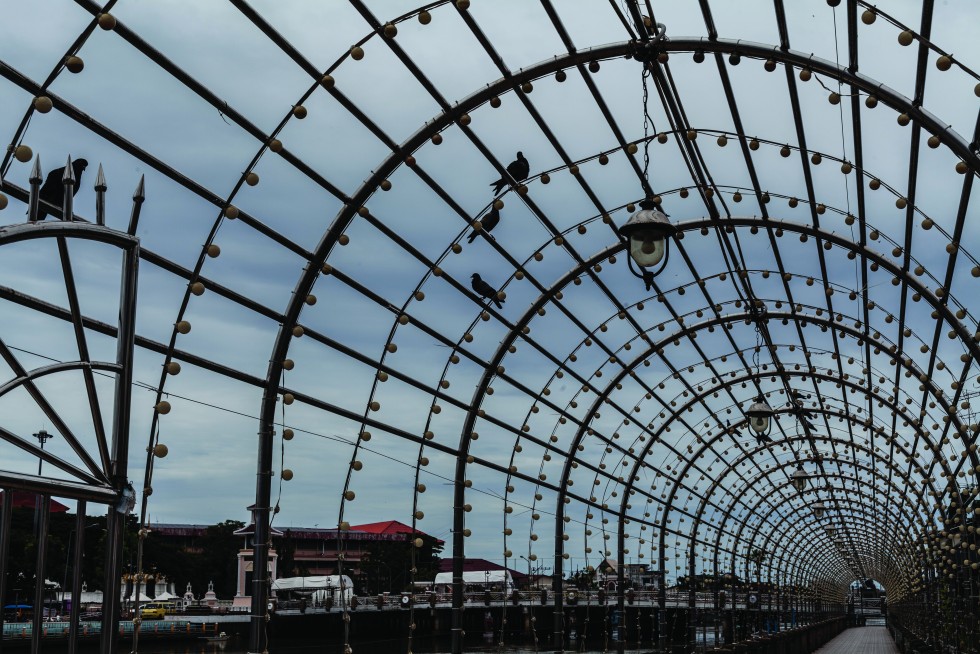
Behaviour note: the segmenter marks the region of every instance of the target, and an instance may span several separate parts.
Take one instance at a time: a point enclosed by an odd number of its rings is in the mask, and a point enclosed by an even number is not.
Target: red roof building
[[[11,498],[13,508],[22,508],[35,509],[37,505],[36,502],[38,495],[27,491],[13,490]],[[51,498],[49,508],[49,513],[64,513],[69,511],[69,507]],[[0,490],[0,502],[5,494]]]
[[[393,536],[411,534],[428,535],[423,532],[413,529],[409,526],[395,520],[357,525],[350,526],[351,531],[388,536]],[[442,543],[443,541],[437,539],[437,542]]]

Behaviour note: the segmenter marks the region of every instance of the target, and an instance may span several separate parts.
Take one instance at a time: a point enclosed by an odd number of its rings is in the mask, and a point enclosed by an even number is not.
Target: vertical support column
[[[464,599],[463,572],[465,553],[465,487],[464,483],[465,475],[465,457],[461,452],[457,459],[456,472],[453,498],[453,540],[452,563],[452,619],[451,624],[452,654],[459,654],[463,652],[464,641],[463,618]]]
[[[562,536],[564,529],[563,521],[564,513],[564,493],[559,492],[556,502],[555,515],[555,550],[554,557],[552,587],[555,600],[553,615],[553,636],[552,647],[556,654],[564,653],[564,614],[563,610],[564,594],[562,581],[563,577],[563,542]]]
[[[658,649],[665,652],[667,643],[666,638],[667,627],[666,614],[666,566],[665,555],[666,549],[663,537],[663,531],[661,531],[659,550],[659,573],[660,577],[658,587],[657,617],[656,624],[657,631],[656,636]]]
[[[12,505],[12,498],[11,489],[4,489],[3,496],[2,507],[0,507],[0,602],[6,597],[7,587],[7,576],[10,532]],[[2,634],[3,622],[3,611],[0,609],[0,634]],[[0,637],[0,654],[4,651],[2,635]]]
[[[33,601],[34,607],[32,622],[31,649],[32,654],[39,654],[43,627],[45,579],[45,563],[47,548],[47,540],[50,512],[50,495],[41,495],[40,508],[40,515],[38,521],[36,551],[34,600]]]
[[[251,596],[251,604],[248,651],[257,654],[267,651],[266,633],[267,607],[270,584],[268,576],[268,557],[270,545],[270,514],[272,466],[273,462],[274,430],[272,420],[274,414],[277,394],[273,389],[267,387],[263,401],[262,421],[260,425],[256,480],[256,498],[254,512],[255,528],[252,559],[253,565]]]
[[[622,654],[625,650],[626,619],[625,602],[625,560],[624,556],[625,542],[625,535],[624,514],[620,513],[618,517],[617,552],[617,610],[619,614],[619,618],[613,626],[619,633],[615,634],[617,654]]]
[[[117,363],[121,366],[115,382],[113,427],[112,432],[110,480],[120,496],[118,505],[109,508],[107,518],[107,545],[104,584],[101,654],[116,654],[118,647],[118,630],[120,607],[119,583],[121,575],[123,540],[126,518],[135,503],[135,494],[128,480],[128,459],[136,311],[139,256],[139,245],[137,241],[123,253],[120,299],[120,310],[117,343]]]
[[[690,550],[688,565],[688,581],[689,585],[688,598],[688,646],[693,649],[697,649],[697,596],[695,575],[696,573],[696,531],[692,531],[691,539],[689,544]]]
[[[84,500],[77,501],[75,532],[75,546],[71,579],[71,601],[68,650],[68,654],[77,654],[78,625],[80,612],[80,602],[82,567],[84,552],[85,524],[87,519],[86,504]],[[64,589],[62,591],[64,597]]]

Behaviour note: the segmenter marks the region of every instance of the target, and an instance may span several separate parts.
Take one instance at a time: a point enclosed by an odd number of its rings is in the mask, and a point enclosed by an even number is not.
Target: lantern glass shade
[[[662,235],[658,235],[652,229],[633,233],[629,238],[630,255],[637,264],[642,267],[651,267],[661,263],[666,253],[666,240]]]
[[[791,481],[796,490],[801,492],[807,487],[809,476],[800,466],[791,476]]]
[[[771,423],[771,418],[774,412],[770,406],[759,398],[752,404],[746,412],[750,427],[756,432],[763,435],[769,431]]]
[[[675,233],[676,227],[670,223],[666,214],[656,208],[656,204],[650,199],[645,199],[640,202],[641,209],[634,214],[630,218],[619,230],[620,234],[628,239],[630,256],[641,268],[648,268],[656,266],[665,260],[668,245],[667,238]]]

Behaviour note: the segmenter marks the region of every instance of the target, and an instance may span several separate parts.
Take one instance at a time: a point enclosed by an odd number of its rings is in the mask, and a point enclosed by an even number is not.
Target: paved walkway
[[[850,628],[818,650],[815,654],[898,654],[898,650],[886,628],[882,626]]]

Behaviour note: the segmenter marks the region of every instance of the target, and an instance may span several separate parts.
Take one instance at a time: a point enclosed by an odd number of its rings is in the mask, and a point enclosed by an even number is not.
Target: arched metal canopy
[[[173,455],[251,450],[259,431],[256,457],[230,462],[216,486],[228,488],[256,470],[257,557],[264,557],[277,510],[295,521],[339,525],[393,518],[445,540],[459,576],[465,555],[516,567],[547,561],[556,580],[609,560],[647,563],[670,584],[699,574],[751,578],[754,552],[766,554],[768,580],[841,600],[853,580],[876,579],[894,604],[920,602],[939,577],[977,585],[975,547],[959,558],[940,548],[953,533],[975,534],[980,462],[977,451],[978,340],[975,177],[980,173],[980,51],[958,31],[978,10],[922,3],[921,11],[891,14],[860,0],[796,3],[624,2],[586,4],[440,1],[417,7],[353,0],[345,6],[260,9],[241,0],[164,17],[134,3],[77,1],[66,6],[75,27],[67,50],[24,23],[49,52],[44,71],[27,54],[0,48],[0,88],[12,101],[0,116],[11,146],[0,161],[7,206],[0,217],[0,246],[44,258],[13,236],[50,227],[22,224],[30,173],[17,148],[27,144],[50,165],[64,151],[104,162],[109,179],[146,174],[147,201],[138,222],[142,261],[135,372],[153,392],[133,409],[136,440],[146,439],[142,519],[175,483],[153,448],[166,440]],[[668,263],[648,288],[626,270],[629,253],[617,230],[649,195],[676,225]],[[24,321],[77,322],[95,334],[116,335],[104,311],[75,310],[10,268],[0,298]],[[759,397],[775,410],[768,436],[752,432],[743,413]],[[165,27],[191,22],[187,42],[211,43],[208,62],[187,55]],[[70,371],[72,364],[47,361],[50,367],[0,380],[0,390]],[[519,149],[531,163],[527,178],[489,190]],[[0,338],[49,358],[76,361],[12,329]],[[29,413],[5,426],[7,446],[30,435]],[[265,613],[266,580],[258,573],[252,595],[255,618]],[[121,76],[134,75],[131,89],[133,105],[116,102]],[[84,189],[74,203],[78,220],[93,220]],[[125,232],[126,218],[120,205],[110,208],[109,225]],[[461,631],[462,584],[455,584],[456,632]],[[473,272],[492,286],[489,297],[469,284]],[[255,619],[251,644],[260,652],[265,636]],[[63,65],[73,55],[87,62],[77,75]],[[45,460],[72,467],[71,455],[50,453]],[[79,293],[94,298],[100,286],[93,276]],[[11,474],[34,467],[25,457],[12,463]],[[791,483],[802,469],[810,482],[802,491]],[[558,592],[555,631],[560,638],[562,594]]]

